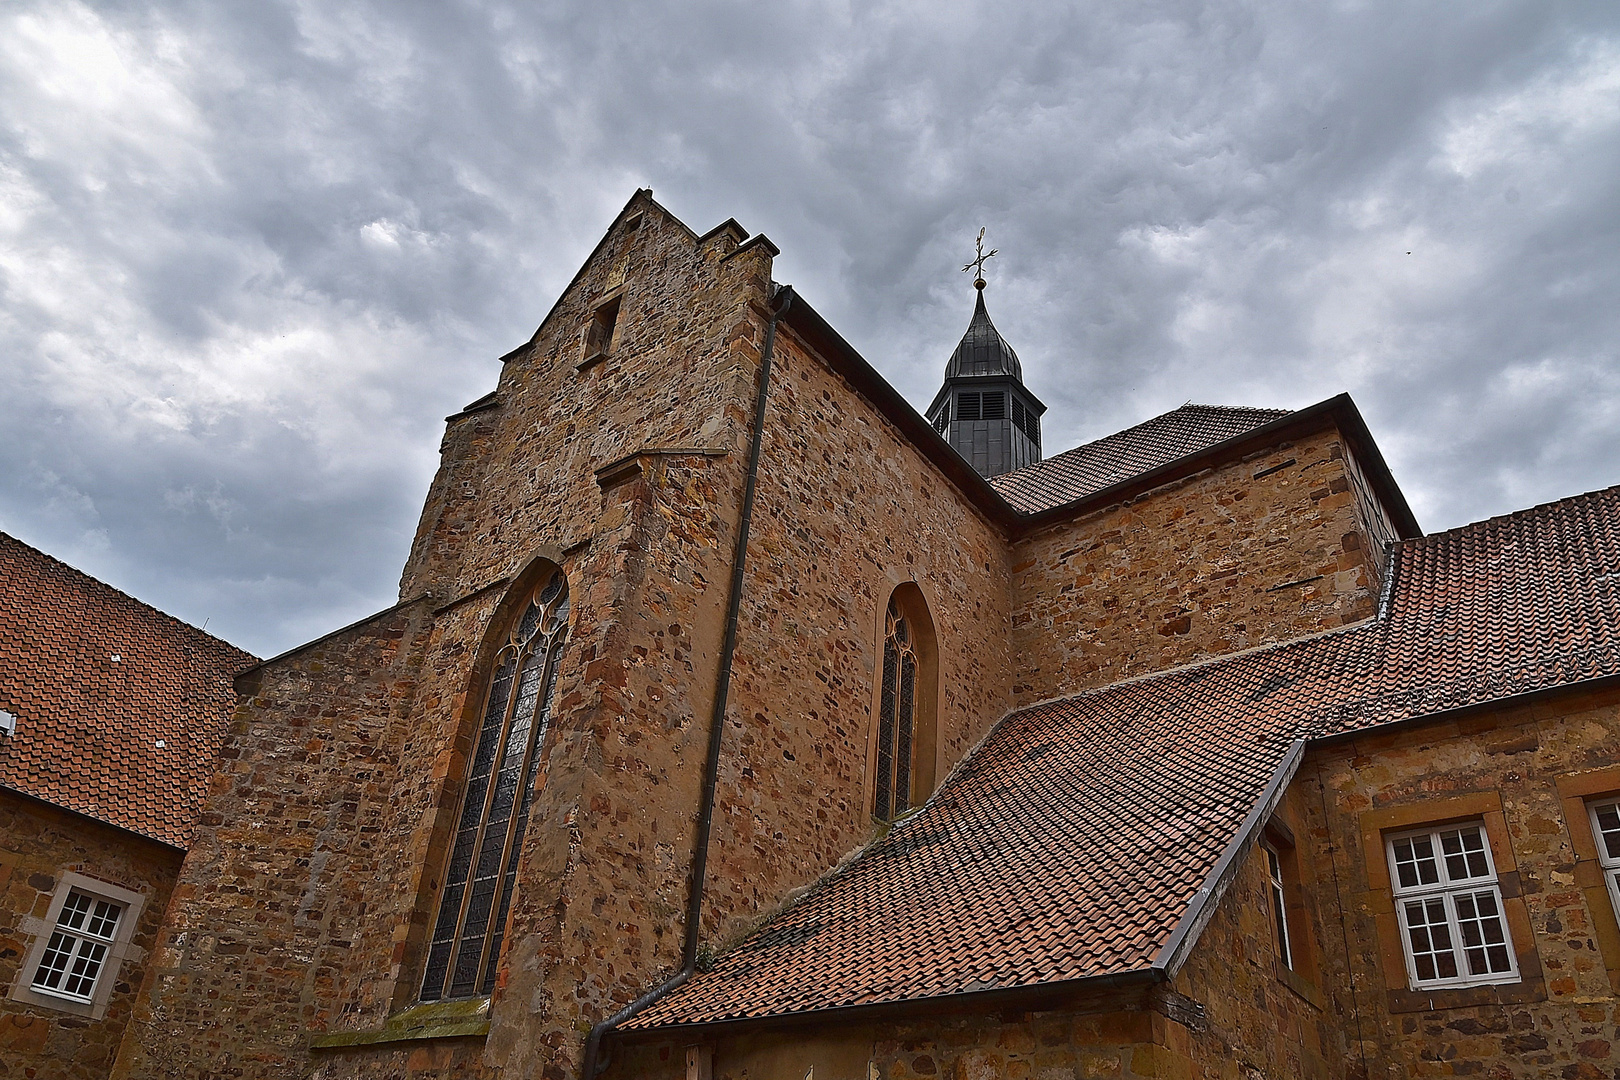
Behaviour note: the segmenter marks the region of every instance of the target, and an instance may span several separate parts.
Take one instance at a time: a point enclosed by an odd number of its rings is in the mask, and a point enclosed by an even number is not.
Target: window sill
[[[1422,990],[1392,989],[1388,991],[1388,1008],[1391,1013],[1421,1012],[1490,1005],[1523,1004],[1547,1000],[1545,978],[1536,976],[1518,982],[1455,988]]]
[[[446,1002],[435,1002],[416,1005],[388,1017],[381,1028],[355,1031],[332,1031],[316,1035],[311,1040],[310,1049],[342,1049],[395,1043],[457,1038],[482,1038],[490,1031],[489,1011],[490,998],[483,997]]]
[[[1296,995],[1320,1012],[1325,1010],[1325,1003],[1320,990],[1314,983],[1300,975],[1295,971],[1278,963],[1276,967],[1276,977]]]

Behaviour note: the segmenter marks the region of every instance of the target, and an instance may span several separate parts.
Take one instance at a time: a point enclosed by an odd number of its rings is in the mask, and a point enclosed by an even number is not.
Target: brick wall
[[[183,854],[172,847],[0,790],[0,1076],[50,1080],[90,1080],[108,1076],[145,968],[144,954],[152,948]],[[131,943],[138,952],[119,967],[105,1013],[97,1020],[11,1000],[10,993],[18,980],[31,981],[33,972],[23,970],[25,957],[35,938],[23,924],[26,918],[44,919],[64,872],[84,874],[144,895],[144,902]]]
[[[1012,691],[1017,705],[1059,697],[1124,678],[1354,622],[1375,614],[1376,584],[1367,559],[1368,540],[1358,519],[1338,433],[1329,430],[1170,484],[1125,504],[1110,506],[1030,536],[1014,545],[1012,637],[1019,663]]]

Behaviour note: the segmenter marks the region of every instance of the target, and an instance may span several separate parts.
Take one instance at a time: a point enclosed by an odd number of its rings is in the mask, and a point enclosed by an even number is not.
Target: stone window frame
[[[453,823],[446,836],[438,882],[424,936],[415,1000],[425,1004],[487,997],[496,979],[505,939],[505,923],[518,889],[517,871],[534,793],[542,787],[552,732],[557,685],[571,632],[573,588],[566,570],[550,558],[537,559],[508,592],[513,603],[500,605],[486,641],[494,647],[480,672],[481,685],[468,754],[463,762]],[[478,866],[487,840],[498,840],[499,863],[481,933],[470,932]],[[513,768],[515,785],[499,834],[489,832],[500,773]],[[479,946],[471,993],[456,991],[460,954],[476,936]],[[489,770],[475,790],[471,777],[485,739],[490,740]],[[533,670],[536,695],[527,715],[520,715],[524,677]],[[471,831],[466,859],[460,880],[455,866],[460,836]],[[444,970],[437,972],[438,991],[431,990],[435,972],[434,950],[444,944]],[[503,657],[509,658],[510,678],[496,697]],[[521,728],[520,745],[513,745],[513,733]],[[530,611],[537,621],[524,633]]]
[[[32,938],[8,997],[15,1002],[94,1020],[100,1020],[105,1014],[123,965],[140,960],[144,952],[133,945],[133,939],[146,898],[143,893],[80,873],[65,871],[58,875],[57,884],[44,916],[27,915],[20,922],[20,929]],[[33,979],[69,896],[76,891],[96,899],[121,904],[123,910],[114,938],[111,942],[89,1001],[81,1001],[33,989]]]
[[[866,771],[866,805],[875,822],[889,823],[920,807],[933,790],[938,778],[938,704],[940,697],[939,643],[931,606],[917,581],[902,578],[895,581],[878,613]],[[888,640],[891,608],[897,609],[906,620],[917,662],[913,707],[908,805],[906,809],[885,818],[878,813],[878,795],[884,701],[883,670]]]
[[[1261,848],[1264,857],[1277,963],[1283,969],[1294,972],[1297,959],[1292,935],[1289,928],[1287,890],[1282,857],[1275,844],[1267,837],[1262,841]]]
[[[1616,899],[1610,891],[1592,828],[1589,806],[1609,798],[1620,799],[1620,765],[1556,777],[1555,786],[1563,807],[1566,825],[1575,859],[1574,872],[1575,884],[1584,897],[1596,943],[1613,990],[1620,994],[1620,918],[1616,912]]]
[[[1320,989],[1319,954],[1314,927],[1314,915],[1306,888],[1308,877],[1294,831],[1282,812],[1269,821],[1261,836],[1261,872],[1269,878],[1270,867],[1265,864],[1265,852],[1269,850],[1276,854],[1282,875],[1284,910],[1288,931],[1292,965],[1284,965],[1280,955],[1274,956],[1273,972],[1276,978],[1318,1011],[1324,1009],[1325,1002]]]
[[[1392,886],[1410,987],[1415,990],[1446,989],[1519,982],[1520,977],[1515,960],[1511,930],[1502,909],[1501,892],[1482,821],[1466,821],[1384,833],[1386,855],[1393,873]],[[1409,920],[1414,904],[1430,912],[1430,901],[1438,901],[1446,930],[1446,951],[1451,953],[1458,971],[1449,977],[1439,973],[1425,979],[1420,973]],[[1423,839],[1430,843],[1429,859],[1437,875],[1436,880],[1405,885],[1397,880],[1401,842]],[[1477,947],[1485,952],[1487,965],[1497,961],[1490,953],[1497,951],[1506,968],[1476,973],[1462,969],[1470,963],[1468,937],[1464,929],[1467,920],[1460,904],[1470,900],[1482,941]],[[1492,943],[1480,907],[1486,897],[1495,909],[1489,917],[1504,940]],[[1450,876],[1453,859],[1460,859],[1467,875],[1456,879]],[[1453,853],[1445,848],[1448,835],[1456,838],[1461,850]],[[1482,872],[1472,873],[1474,853],[1484,865]],[[1468,847],[1467,838],[1472,836],[1480,846],[1475,852]],[[1411,844],[1409,851],[1420,864],[1423,858]]]
[[[1392,1013],[1430,1011],[1494,1004],[1519,1004],[1547,1000],[1546,983],[1499,792],[1485,791],[1413,802],[1366,811],[1358,815],[1369,904],[1372,913],[1379,963],[1384,976],[1387,1008]],[[1422,827],[1436,827],[1476,820],[1483,823],[1519,979],[1515,982],[1443,988],[1412,989],[1409,985],[1405,951],[1385,847],[1385,836]]]

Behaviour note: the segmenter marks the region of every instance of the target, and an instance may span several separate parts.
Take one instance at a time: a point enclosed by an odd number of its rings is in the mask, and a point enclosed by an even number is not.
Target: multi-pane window
[[[1387,839],[1387,851],[1408,972],[1413,988],[1447,987],[1513,981],[1519,977],[1486,833],[1481,823],[1472,823],[1400,834]]]
[[[911,802],[918,662],[914,631],[895,599],[891,598],[886,614],[878,734],[874,814],[880,820],[889,820],[906,811]]]
[[[1294,967],[1293,953],[1286,913],[1286,897],[1281,860],[1277,851],[1268,844],[1263,848],[1267,861],[1270,895],[1278,958],[1283,966],[1290,969]]]
[[[435,1000],[489,993],[493,987],[505,924],[515,888],[517,866],[556,687],[557,661],[566,637],[569,605],[565,578],[558,570],[534,594],[497,655],[466,784],[425,969],[422,1000]]]
[[[1620,918],[1620,803],[1612,800],[1589,803],[1588,808],[1600,863],[1603,870],[1606,884],[1618,918]]]
[[[63,905],[32,979],[32,988],[38,992],[82,1002],[93,1001],[97,982],[107,966],[108,954],[118,937],[117,931],[125,909],[123,905],[73,889]]]

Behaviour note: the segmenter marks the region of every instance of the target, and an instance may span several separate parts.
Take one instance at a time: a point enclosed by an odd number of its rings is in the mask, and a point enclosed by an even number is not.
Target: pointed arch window
[[[462,802],[426,963],[421,999],[427,1001],[489,993],[493,988],[505,925],[515,887],[517,865],[555,695],[557,661],[567,635],[569,602],[566,579],[557,569],[533,593],[496,656]]]
[[[919,590],[913,584],[896,590],[886,607],[873,786],[873,815],[880,820],[893,820],[926,798],[933,788],[935,749],[935,687],[936,653],[932,623]]]

